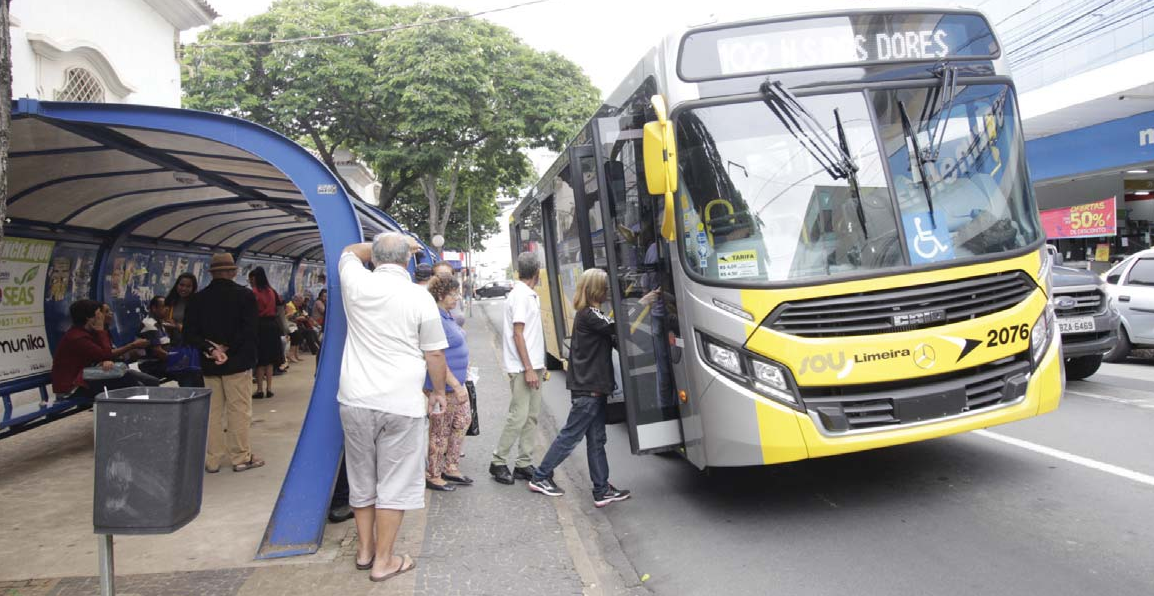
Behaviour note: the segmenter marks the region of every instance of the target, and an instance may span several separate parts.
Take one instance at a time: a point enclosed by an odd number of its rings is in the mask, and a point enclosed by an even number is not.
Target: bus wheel
[[[1085,357],[1072,358],[1065,360],[1065,367],[1067,379],[1071,381],[1077,381],[1082,380],[1094,374],[1100,367],[1102,360],[1102,356],[1083,356]]]
[[[563,365],[562,361],[556,358],[552,355],[546,352],[546,368],[549,370],[563,370]]]

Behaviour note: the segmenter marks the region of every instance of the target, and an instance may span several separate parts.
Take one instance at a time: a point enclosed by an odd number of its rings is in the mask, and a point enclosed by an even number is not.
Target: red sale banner
[[[1111,197],[1103,201],[1057,209],[1046,210],[1040,212],[1043,228],[1048,238],[1052,239],[1081,237],[1112,236],[1116,235],[1115,197]]]

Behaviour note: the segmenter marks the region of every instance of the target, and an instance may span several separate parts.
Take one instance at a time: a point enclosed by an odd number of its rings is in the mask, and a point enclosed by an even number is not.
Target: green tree
[[[186,105],[256,120],[316,148],[322,159],[335,169],[332,153],[345,146],[371,166],[383,186],[375,202],[411,229],[446,235],[447,245],[464,244],[465,197],[473,197],[475,242],[497,229],[495,199],[498,193],[519,194],[532,172],[523,150],[542,146],[558,151],[597,107],[597,91],[579,67],[557,54],[539,52],[525,45],[505,28],[440,5],[380,6],[370,0],[279,0],[265,13],[241,23],[216,26],[200,36],[202,45],[186,52]],[[222,42],[257,42],[387,28],[391,31],[316,41],[221,47]]]

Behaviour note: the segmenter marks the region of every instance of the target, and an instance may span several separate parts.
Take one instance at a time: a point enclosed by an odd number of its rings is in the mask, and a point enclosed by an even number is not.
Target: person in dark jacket
[[[234,471],[239,472],[262,466],[266,463],[252,453],[249,441],[252,407],[252,397],[250,392],[251,372],[257,361],[257,302],[252,292],[233,281],[237,273],[237,268],[230,253],[217,253],[212,256],[209,269],[212,279],[208,286],[191,297],[185,313],[183,335],[186,344],[199,347],[207,357],[201,362],[205,385],[211,390],[209,432],[205,470],[211,474],[219,471],[220,458],[227,453],[223,418],[227,417],[227,449]]]
[[[599,508],[629,498],[630,491],[617,489],[608,482],[609,472],[605,450],[606,436],[606,400],[615,388],[612,354],[616,344],[615,323],[597,307],[608,298],[608,278],[605,270],[591,269],[583,272],[578,281],[574,303],[575,315],[572,334],[566,385],[571,392],[571,409],[567,422],[553,442],[529,484],[529,490],[551,496],[560,496],[565,493],[552,479],[554,469],[569,456],[583,436],[586,440],[588,465],[593,486],[594,505]]]

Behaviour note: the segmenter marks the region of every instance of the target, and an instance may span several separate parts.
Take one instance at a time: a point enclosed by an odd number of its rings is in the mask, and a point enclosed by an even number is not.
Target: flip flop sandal
[[[362,571],[366,570],[370,570],[375,560],[375,557],[370,559],[368,563],[363,564],[354,561],[357,570],[361,570]]]
[[[266,462],[262,460],[258,459],[254,456],[250,456],[249,461],[241,464],[235,465],[233,467],[234,472],[243,472],[252,469],[264,466]]]
[[[384,576],[378,577],[370,575],[369,579],[373,582],[382,582],[388,580],[412,570],[416,567],[415,561],[408,555],[402,555],[402,563],[399,569]],[[405,562],[409,562],[409,566],[405,567]]]

